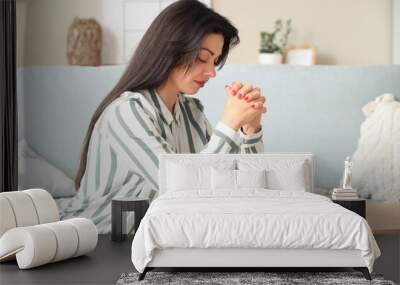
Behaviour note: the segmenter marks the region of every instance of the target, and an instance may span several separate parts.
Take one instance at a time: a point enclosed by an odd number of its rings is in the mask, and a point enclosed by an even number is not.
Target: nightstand
[[[361,217],[366,218],[366,199],[362,199],[346,200],[340,200],[332,199],[333,202],[338,204],[345,208],[354,212],[361,216]]]
[[[111,235],[112,241],[122,241],[126,239],[127,235],[125,234],[126,230],[126,212],[133,211],[134,213],[134,231],[136,232],[137,229],[149,206],[149,199],[139,199],[141,198],[133,199],[116,198],[112,200],[111,211],[112,224],[111,225]]]

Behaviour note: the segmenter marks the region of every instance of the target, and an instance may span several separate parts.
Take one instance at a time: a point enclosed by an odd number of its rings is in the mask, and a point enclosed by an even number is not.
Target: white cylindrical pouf
[[[54,200],[50,193],[45,190],[41,189],[30,189],[22,191],[22,192],[30,196],[30,197],[34,203],[39,220],[38,224],[41,224],[59,221],[59,214],[57,205]]]
[[[39,223],[38,216],[34,205],[32,200],[29,195],[21,191],[16,191],[12,192],[4,192],[0,194],[9,201],[14,213],[17,227],[21,227],[35,225]]]
[[[6,261],[16,258],[20,269],[27,269],[45,264],[83,255],[95,249],[98,239],[98,234],[97,229],[91,220],[83,218],[76,218],[68,220],[26,227],[19,227],[8,230],[0,239],[0,261]]]
[[[98,232],[96,227],[92,221],[85,218],[72,218],[63,222],[69,223],[74,226],[78,233],[79,241],[78,248],[74,256],[75,257],[86,253],[92,251],[96,247],[98,239]]]
[[[16,226],[16,222],[13,210],[8,199],[7,199],[1,195],[0,196],[0,238],[6,232],[10,229],[15,228]]]
[[[16,257],[18,264],[19,268],[26,269],[42,265],[51,262],[55,255],[57,251],[57,240],[55,235],[50,229],[37,225],[33,226],[24,228],[29,234],[24,235],[25,241],[25,246],[23,251],[17,253]]]
[[[16,256],[17,262],[20,269],[26,269],[42,265],[51,262],[56,253],[57,247],[57,242],[55,234],[48,228],[42,227],[40,224],[35,226],[14,228],[5,233],[0,240],[0,260],[8,260],[14,255]]]
[[[52,230],[56,236],[57,242],[57,250],[55,255],[51,262],[55,262],[69,258],[73,256],[76,252],[78,247],[79,239],[78,234],[74,228],[70,223],[62,222],[56,222],[52,223],[44,224],[43,226],[48,228]]]

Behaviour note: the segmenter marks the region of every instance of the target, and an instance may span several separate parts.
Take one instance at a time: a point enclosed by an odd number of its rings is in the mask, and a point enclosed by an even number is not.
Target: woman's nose
[[[214,64],[210,67],[208,67],[205,73],[206,75],[210,77],[215,77],[216,75],[215,66]]]

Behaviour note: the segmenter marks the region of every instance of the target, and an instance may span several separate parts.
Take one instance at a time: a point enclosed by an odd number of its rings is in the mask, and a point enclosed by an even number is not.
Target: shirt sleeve
[[[241,149],[240,153],[263,153],[264,151],[263,136],[262,126],[258,133],[250,134],[244,134],[240,128],[239,132],[240,136],[242,139]]]
[[[158,189],[158,180],[157,182],[159,162],[158,159],[159,154],[170,153],[174,153],[174,147],[169,144],[163,137],[158,121],[144,109],[141,103],[138,99],[130,99],[119,104],[107,111],[107,118],[102,126],[112,148],[128,165],[135,165],[137,169],[147,181],[151,183],[153,189]],[[217,124],[214,131],[210,132],[209,125],[207,131],[210,135],[210,139],[201,153],[238,153],[240,150],[240,145],[241,139],[239,134],[221,122]]]
[[[212,126],[209,121],[205,117],[206,130],[207,134],[211,134],[210,139],[206,147],[201,153],[240,153],[240,146],[242,142],[242,138],[240,136],[239,132],[231,128],[221,121],[217,123],[217,124],[214,130]]]

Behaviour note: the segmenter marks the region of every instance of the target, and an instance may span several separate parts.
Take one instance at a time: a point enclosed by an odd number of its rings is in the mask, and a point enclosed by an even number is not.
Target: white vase
[[[262,64],[282,64],[282,54],[278,53],[260,53],[259,56],[259,63]]]

